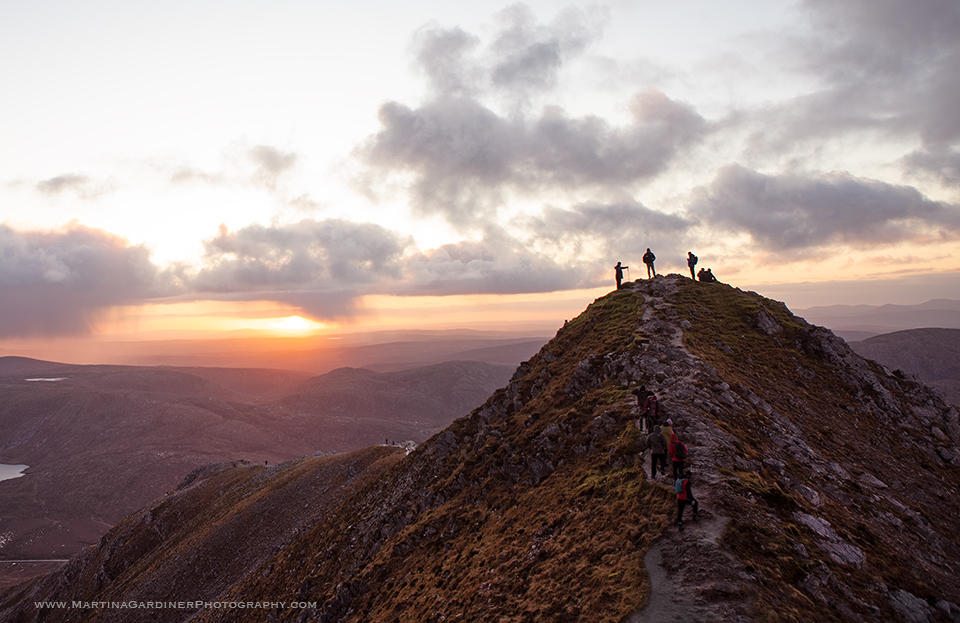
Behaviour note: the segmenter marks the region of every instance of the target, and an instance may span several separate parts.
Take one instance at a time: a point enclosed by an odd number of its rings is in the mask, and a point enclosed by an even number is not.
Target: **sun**
[[[298,332],[318,329],[323,327],[322,323],[317,323],[306,319],[300,316],[288,316],[288,317],[272,319],[266,325],[271,329],[282,331]]]

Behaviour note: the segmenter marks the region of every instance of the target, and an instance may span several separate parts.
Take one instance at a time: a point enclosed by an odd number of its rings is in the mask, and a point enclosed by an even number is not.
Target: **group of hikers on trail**
[[[672,419],[668,418],[660,424],[654,424],[662,419],[658,398],[641,386],[632,392],[637,396],[638,405],[643,404],[637,422],[638,428],[642,431],[651,431],[646,438],[651,452],[651,479],[656,479],[659,470],[661,475],[667,476],[667,466],[666,457],[669,456],[672,464],[672,477],[675,482],[675,491],[677,495],[677,525],[682,531],[684,509],[689,504],[693,506],[694,522],[699,518],[699,504],[693,495],[692,482],[692,471],[685,469],[687,448],[674,431]]]
[[[690,271],[691,279],[703,282],[718,282],[710,268],[705,269],[701,268],[698,274],[694,272],[699,258],[691,252],[688,252],[687,259],[687,264]],[[656,257],[649,247],[642,257],[642,262],[646,265],[648,278],[652,278],[656,276],[654,265]],[[618,261],[614,267],[617,289],[620,290],[623,279],[623,271],[630,268],[623,265]]]

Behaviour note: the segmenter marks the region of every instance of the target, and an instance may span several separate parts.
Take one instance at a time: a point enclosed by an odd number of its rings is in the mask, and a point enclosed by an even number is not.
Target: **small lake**
[[[19,477],[24,475],[21,473],[30,466],[26,465],[12,465],[0,464],[0,481]]]

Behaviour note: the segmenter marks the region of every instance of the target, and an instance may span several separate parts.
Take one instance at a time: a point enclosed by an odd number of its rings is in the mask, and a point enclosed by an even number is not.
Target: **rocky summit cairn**
[[[60,599],[177,599],[188,585],[193,599],[227,602],[300,602],[303,608],[153,610],[151,621],[631,621],[957,621],[960,598],[960,429],[957,410],[917,381],[855,355],[841,339],[792,315],[783,304],[726,286],[670,275],[628,284],[591,304],[482,405],[407,455],[399,448],[375,448],[354,456],[314,457],[278,466],[242,466],[201,475],[123,524],[59,572],[13,589],[4,595],[0,621],[123,621],[127,611],[36,610],[33,602]],[[657,395],[664,415],[687,446],[702,517],[677,531],[674,482],[651,480],[644,436],[636,429],[637,399],[632,391],[641,385]],[[255,540],[259,530],[270,545],[233,554],[228,533]]]

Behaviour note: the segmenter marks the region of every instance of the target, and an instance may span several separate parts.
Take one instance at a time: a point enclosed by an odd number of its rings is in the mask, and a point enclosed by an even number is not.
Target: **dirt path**
[[[679,623],[721,621],[735,621],[728,609],[719,607],[723,604],[712,603],[711,597],[717,597],[724,592],[732,592],[733,585],[725,587],[712,580],[702,585],[702,572],[708,570],[718,558],[727,558],[719,549],[719,540],[729,519],[703,510],[699,521],[695,522],[687,515],[683,532],[672,526],[663,538],[656,542],[646,555],[644,561],[651,583],[651,598],[646,608],[627,619],[627,623]]]
[[[694,492],[701,505],[700,521],[692,522],[692,509],[686,509],[684,531],[672,525],[645,556],[644,563],[651,581],[651,597],[647,607],[626,619],[627,623],[747,622],[748,587],[753,580],[730,554],[721,550],[720,541],[730,518],[720,514],[712,500],[714,491],[724,485],[719,468],[721,445],[730,443],[730,437],[718,429],[712,421],[699,414],[703,410],[695,405],[695,399],[702,396],[698,388],[705,385],[703,368],[682,343],[682,330],[664,331],[659,315],[671,313],[671,307],[661,296],[644,294],[645,308],[640,327],[655,345],[650,350],[664,355],[651,362],[655,378],[658,365],[663,371],[662,378],[656,378],[649,388],[660,396],[661,404],[673,411],[677,432],[692,450],[687,465],[694,473]],[[677,285],[668,277],[657,284],[664,290],[673,290]],[[641,463],[646,471],[650,463],[649,453],[645,453]],[[672,480],[663,482],[672,488]]]

